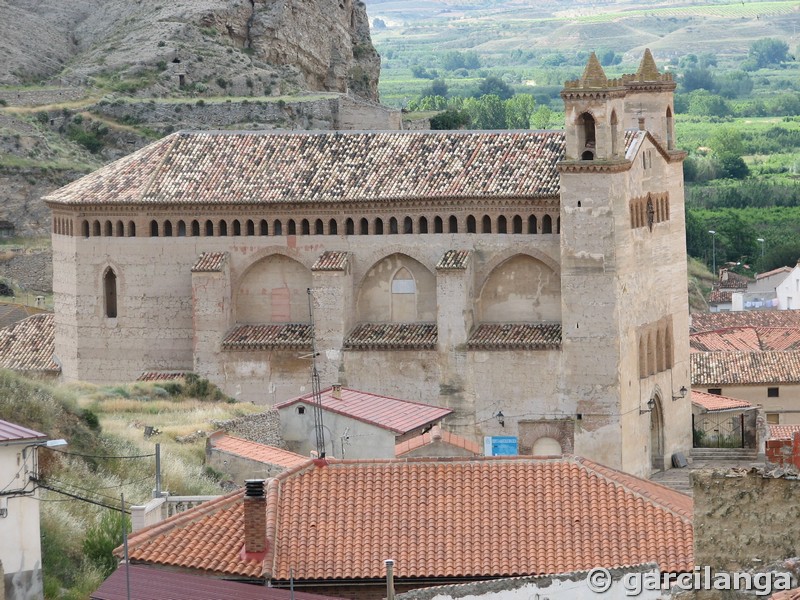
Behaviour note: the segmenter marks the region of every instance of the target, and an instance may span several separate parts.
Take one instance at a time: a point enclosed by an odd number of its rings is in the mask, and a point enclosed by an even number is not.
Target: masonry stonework
[[[479,443],[485,435],[524,435],[524,449],[559,447],[638,475],[669,466],[671,454],[691,448],[690,401],[674,395],[688,380],[688,318],[681,153],[666,144],[674,83],[656,70],[648,51],[637,74],[609,81],[594,57],[580,80],[568,83],[563,93],[567,116],[565,132],[431,132],[311,134],[219,133],[175,134],[51,195],[57,354],[65,379],[107,382],[135,379],[143,370],[192,369],[239,399],[269,405],[310,391],[312,340],[323,388],[337,382],[356,389],[453,408],[443,427]],[[652,369],[640,370],[642,332],[657,328],[660,345]],[[116,275],[117,314],[110,317],[104,303],[109,269]],[[523,425],[552,421],[557,432]],[[640,199],[658,198],[657,211]]]

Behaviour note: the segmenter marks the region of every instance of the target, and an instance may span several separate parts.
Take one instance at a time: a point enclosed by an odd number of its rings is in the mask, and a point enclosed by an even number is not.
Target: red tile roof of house
[[[430,350],[435,349],[438,338],[437,324],[433,323],[363,323],[356,326],[347,337],[344,342],[344,347],[353,350],[386,349],[417,349]]]
[[[690,346],[693,351],[713,352],[722,351],[773,351],[800,350],[800,327],[733,327],[724,329],[695,333],[690,335]]]
[[[309,457],[301,455],[273,446],[263,444],[228,435],[219,435],[211,434],[210,441],[211,448],[237,456],[263,463],[282,466],[288,469],[308,462]]]
[[[121,565],[115,572],[111,574],[95,592],[90,595],[91,600],[128,600],[126,576],[130,583],[130,600],[217,600],[231,598],[238,600],[329,600],[326,596],[238,582],[229,581],[142,565]]]
[[[721,268],[717,285],[719,288],[731,290],[739,290],[746,289],[749,283],[751,283],[755,280],[747,276],[726,269],[722,269]]]
[[[430,445],[436,442],[440,442],[466,450],[477,456],[483,455],[483,448],[478,444],[463,437],[447,431],[443,431],[440,426],[434,425],[429,431],[400,443],[395,446],[395,456],[399,457],[419,448]]]
[[[349,257],[349,253],[344,251],[324,251],[318,258],[312,267],[312,271],[340,271],[345,270]]]
[[[780,267],[767,272],[757,274],[755,279],[759,280],[783,273],[788,273],[792,272],[793,268],[786,266]]]
[[[530,198],[557,197],[560,179],[555,165],[564,157],[564,133],[559,131],[475,132],[353,132],[283,133],[263,132],[176,132],[49,194],[44,200],[56,204],[256,204],[263,205],[304,202],[351,202],[431,198]]]
[[[0,442],[12,442],[45,439],[47,438],[46,434],[41,433],[7,421],[0,420]]]
[[[227,334],[222,343],[223,350],[249,350],[272,349],[311,349],[311,326],[307,324],[290,323],[273,325],[268,324],[254,325],[240,325]]]
[[[36,372],[59,373],[62,369],[54,360],[55,345],[54,340],[54,316],[51,312],[31,316],[7,327],[0,329],[0,368],[4,368],[24,372]]]
[[[540,324],[481,324],[473,332],[468,341],[468,347],[475,349],[548,349],[561,348],[561,323],[542,323]]]
[[[227,252],[203,252],[191,270],[193,272],[220,272],[224,266],[227,256]]]
[[[712,412],[730,410],[748,410],[756,407],[753,404],[739,399],[692,390],[691,393],[691,399],[692,403],[704,409],[708,412]]]
[[[400,435],[439,421],[454,411],[450,409],[341,387],[340,398],[334,397],[333,387],[321,391],[320,399],[325,410],[350,417],[394,432]],[[275,409],[282,409],[298,403],[310,404],[314,396],[310,393],[276,404]]]
[[[713,304],[732,303],[732,293],[736,290],[726,289],[715,289],[710,292],[708,299],[708,304]]]
[[[451,250],[446,251],[440,259],[436,266],[436,270],[462,270],[467,268],[472,252],[471,250]]]
[[[780,352],[768,351],[766,352],[695,352],[690,354],[691,373],[692,385],[712,386],[720,385],[782,383],[800,383],[800,351],[788,351]]]
[[[775,440],[788,439],[792,439],[795,433],[800,432],[800,424],[788,425],[781,425],[769,424],[769,439]]]
[[[800,327],[800,310],[770,310],[768,311],[730,311],[714,313],[691,313],[690,318],[690,329],[694,332],[708,331],[736,327]]]
[[[243,560],[243,492],[237,491],[131,535],[129,545],[131,561],[202,570],[210,574],[265,578],[285,583],[293,570],[295,581],[378,580],[384,577],[383,557],[396,559],[396,580],[437,580],[562,573],[598,567],[616,567],[653,562],[663,571],[684,572],[693,569],[692,499],[678,492],[578,457],[550,459],[519,457],[468,459],[405,459],[362,461],[322,461],[289,470],[267,484],[267,537],[270,548],[263,562]]]

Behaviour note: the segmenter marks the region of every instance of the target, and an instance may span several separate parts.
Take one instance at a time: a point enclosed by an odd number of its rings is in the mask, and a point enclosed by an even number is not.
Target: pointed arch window
[[[578,149],[581,154],[581,160],[594,160],[596,152],[596,126],[594,118],[590,113],[586,112],[581,114],[577,120]]]
[[[117,318],[117,278],[113,269],[109,268],[105,272],[103,280],[105,313],[107,318]]]
[[[392,280],[391,287],[391,309],[392,313],[391,317],[393,322],[411,322],[416,320],[416,297],[417,293],[416,282],[411,272],[405,267],[401,267],[395,274]]]

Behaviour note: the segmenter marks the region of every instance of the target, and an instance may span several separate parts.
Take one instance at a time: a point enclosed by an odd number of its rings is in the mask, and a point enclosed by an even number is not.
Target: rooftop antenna
[[[320,379],[316,364],[316,357],[318,353],[316,349],[315,336],[315,326],[313,308],[313,294],[311,288],[307,288],[309,313],[311,329],[311,346],[312,344],[311,362],[312,400],[317,453],[319,458],[325,458],[326,454],[325,447],[323,421],[322,404],[320,388]]]

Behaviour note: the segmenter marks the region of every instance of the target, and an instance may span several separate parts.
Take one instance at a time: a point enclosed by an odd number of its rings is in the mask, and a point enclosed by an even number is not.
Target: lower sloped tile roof
[[[690,318],[690,331],[695,332],[715,330],[733,327],[800,327],[800,310],[764,310],[762,311],[731,311],[712,313],[691,313]]]
[[[708,352],[723,351],[771,351],[800,350],[800,326],[796,327],[734,327],[691,334],[690,339],[690,346],[693,351],[704,351]]]
[[[0,368],[4,368],[24,372],[40,372],[59,373],[62,369],[54,360],[55,346],[54,342],[55,322],[53,313],[44,313],[31,316],[7,327],[0,329]]]
[[[311,335],[311,328],[310,324],[294,323],[274,324],[240,325],[227,334],[223,340],[222,345],[223,350],[251,350],[274,349],[310,349],[312,344]]]
[[[210,439],[211,448],[254,461],[290,468],[306,463],[310,458],[277,447],[259,443],[229,435],[212,435]]]
[[[430,350],[435,349],[438,338],[437,325],[433,323],[363,323],[356,326],[347,337],[344,342],[344,347],[353,350],[386,349],[413,349]]]
[[[521,324],[517,323],[509,324],[487,324],[480,324],[471,335],[468,342],[469,347],[475,349],[547,349],[560,348],[562,329],[560,323]]]
[[[772,351],[758,352],[694,352],[690,354],[690,364],[692,385],[714,386],[719,385],[786,383],[800,383],[800,350],[779,352]]]
[[[733,410],[737,409],[744,410],[755,408],[754,405],[743,400],[692,390],[691,393],[691,402],[709,412],[728,410]]]
[[[563,573],[603,566],[607,568],[653,562],[663,571],[684,572],[693,569],[692,499],[678,492],[575,456],[547,459],[523,457],[444,459],[417,458],[364,461],[313,461],[284,473],[268,483],[266,509],[269,550],[263,562],[240,559],[243,540],[242,490],[205,504],[131,535],[129,542],[131,561],[203,570],[209,573],[264,578],[285,582],[292,572],[296,581],[379,580],[385,576],[383,558],[394,558],[396,580],[470,578]]]
[[[144,371],[138,376],[137,381],[147,382],[166,381],[171,381],[185,378],[188,373],[184,371]]]
[[[479,444],[451,432],[443,431],[439,425],[434,425],[429,431],[400,443],[395,446],[395,456],[400,457],[416,449],[439,442],[467,450],[475,456],[479,456],[483,454],[483,449]]]
[[[800,424],[788,425],[781,425],[769,424],[769,439],[775,440],[792,439],[795,433],[800,432]]]

